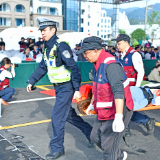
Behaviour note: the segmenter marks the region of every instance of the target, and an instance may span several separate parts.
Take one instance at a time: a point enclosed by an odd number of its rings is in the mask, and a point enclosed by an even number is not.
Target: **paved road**
[[[13,129],[0,130],[0,160],[26,160],[30,159],[39,160],[44,158],[46,154],[50,153],[49,146],[49,142],[52,135],[52,128],[50,122],[44,123],[22,127],[12,128]],[[35,122],[50,119],[55,99],[48,99],[50,100],[35,101],[19,103],[13,103],[8,106],[2,107],[2,118],[0,118],[0,124],[2,127],[31,122]],[[121,141],[120,147],[124,150],[128,152],[128,160],[160,160],[160,127],[155,126],[155,131],[153,135],[149,136],[146,135],[146,129],[144,126],[131,123],[131,127],[132,137],[126,140],[131,143],[143,149],[147,150],[147,154],[138,153],[130,149]],[[91,149],[87,148],[87,141],[84,135],[76,128],[72,125],[66,122],[65,133],[65,141],[64,143],[66,155],[58,160],[103,160],[102,152],[99,148],[95,147]],[[24,100],[49,97],[50,96],[39,93],[41,89],[37,89],[34,93],[27,93],[25,88],[21,88],[16,90],[16,94],[13,96],[11,101]],[[160,122],[160,110],[156,110],[152,111],[143,112],[151,117],[155,117],[158,122]],[[84,120],[93,125],[94,120],[95,116],[83,116]],[[76,104],[73,104],[73,107],[76,108]],[[51,86],[47,88],[52,88]]]

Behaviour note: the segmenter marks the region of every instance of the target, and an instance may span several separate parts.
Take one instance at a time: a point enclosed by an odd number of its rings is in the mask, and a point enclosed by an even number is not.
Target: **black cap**
[[[26,39],[23,37],[21,37],[21,39]]]
[[[102,49],[102,42],[101,38],[94,36],[90,36],[92,37],[88,37],[83,40],[82,46],[81,49],[75,54],[79,54],[85,52],[87,50],[93,50],[98,49],[96,50],[101,49]]]
[[[130,37],[128,35],[124,34],[119,34],[117,38],[118,39],[112,39],[112,41],[123,41],[121,40],[126,41],[129,43],[130,43]]]

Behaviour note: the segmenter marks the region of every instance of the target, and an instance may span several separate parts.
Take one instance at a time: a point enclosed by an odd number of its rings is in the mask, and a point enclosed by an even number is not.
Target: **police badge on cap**
[[[58,25],[58,21],[57,21],[50,19],[42,17],[37,17],[36,20],[38,22],[39,30],[41,30],[49,26],[55,26],[57,29]]]

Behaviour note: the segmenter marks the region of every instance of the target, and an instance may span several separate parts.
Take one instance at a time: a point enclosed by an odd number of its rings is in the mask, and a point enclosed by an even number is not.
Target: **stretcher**
[[[82,98],[81,99],[77,98],[76,99],[76,100],[78,104],[77,103],[77,108],[80,112],[81,114],[86,115],[86,111],[90,103],[91,102],[86,100],[91,100],[91,98],[88,99],[89,90],[90,91],[92,86],[91,86],[87,84],[88,85],[84,85],[83,88],[82,92],[80,89],[82,96]],[[138,110],[133,110],[136,111],[140,111],[155,110],[160,109],[160,105],[156,106],[151,103],[149,105],[143,108]],[[98,114],[94,111],[89,111],[89,114]]]

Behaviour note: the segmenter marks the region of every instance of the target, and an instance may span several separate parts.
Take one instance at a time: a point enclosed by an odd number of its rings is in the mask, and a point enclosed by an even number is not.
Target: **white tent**
[[[69,44],[71,48],[71,49],[75,48],[75,45],[81,43],[79,42],[83,41],[84,38],[89,37],[88,35],[83,32],[72,32],[70,33],[66,33],[62,34],[59,36],[58,37],[63,40],[69,43]]]
[[[4,41],[6,44],[5,50],[6,49],[7,50],[15,49],[13,50],[19,50],[19,48],[20,48],[18,43],[21,39],[21,37],[24,37],[25,39],[29,38],[36,39],[37,42],[38,38],[38,37],[42,37],[40,32],[37,27],[25,27],[19,26],[21,27],[14,28],[10,28],[6,29],[1,32],[0,33],[0,37],[2,37]]]

